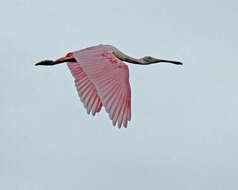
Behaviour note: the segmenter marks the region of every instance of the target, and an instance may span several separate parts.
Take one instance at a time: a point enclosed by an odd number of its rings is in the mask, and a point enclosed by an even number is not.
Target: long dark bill
[[[76,62],[76,61],[74,58],[70,57],[64,57],[62,58],[55,60],[57,61],[49,60],[44,60],[35,64],[35,66],[41,65],[46,66],[50,66],[66,62]]]
[[[182,62],[169,60],[158,59],[157,63],[158,62],[165,62],[179,65],[183,65],[183,63]]]

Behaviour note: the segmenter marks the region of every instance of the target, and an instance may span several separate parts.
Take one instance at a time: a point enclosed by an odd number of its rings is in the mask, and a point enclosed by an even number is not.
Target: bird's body
[[[135,59],[124,54],[116,48],[110,45],[98,45],[70,53],[69,52],[66,56],[55,61],[43,61],[35,65],[51,65],[66,62],[71,72],[75,79],[75,85],[81,100],[87,110],[87,113],[94,115],[101,110],[103,105],[109,116],[112,121],[114,126],[117,124],[119,128],[122,126],[127,127],[127,123],[131,120],[131,90],[129,82],[129,73],[128,66],[122,61],[126,61],[131,63],[145,65],[160,62],[168,62],[176,64],[183,64],[180,62],[157,59],[148,56],[140,59]]]

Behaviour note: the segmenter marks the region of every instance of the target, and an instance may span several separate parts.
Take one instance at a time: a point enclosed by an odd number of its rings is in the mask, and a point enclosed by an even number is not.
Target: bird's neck
[[[120,50],[116,49],[117,50],[113,51],[113,54],[119,59],[123,61],[135,64],[145,64],[146,62],[141,58],[142,59],[137,59],[129,56],[121,52]]]

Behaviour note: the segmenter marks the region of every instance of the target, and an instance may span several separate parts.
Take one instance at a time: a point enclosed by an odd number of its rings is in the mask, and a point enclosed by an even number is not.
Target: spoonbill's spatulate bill
[[[114,126],[117,124],[119,128],[123,125],[126,129],[128,123],[131,119],[131,90],[129,82],[129,73],[128,66],[122,61],[140,65],[146,65],[163,62],[181,65],[183,64],[181,62],[168,60],[159,59],[148,56],[138,59],[133,58],[124,54],[116,48],[110,45],[99,45],[69,53],[65,56],[55,61],[49,60],[44,60],[34,65],[40,65],[49,66],[66,62],[71,72],[75,79],[75,85],[81,100],[87,110],[87,113],[94,115],[101,110],[102,106],[104,106]]]

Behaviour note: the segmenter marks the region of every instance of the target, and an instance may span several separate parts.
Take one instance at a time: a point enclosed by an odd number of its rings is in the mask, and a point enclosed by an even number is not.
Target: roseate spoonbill
[[[146,65],[163,62],[176,64],[182,66],[182,62],[159,59],[148,56],[138,59],[133,58],[124,54],[116,48],[110,45],[99,45],[69,53],[64,57],[60,58],[55,61],[49,60],[44,60],[34,65],[43,65],[48,66],[66,62],[75,80],[75,85],[81,100],[88,112],[86,113],[94,115],[101,110],[101,107],[104,106],[114,126],[118,124],[119,129],[123,125],[126,129],[127,125],[127,122],[131,120],[131,91],[129,81],[129,73],[128,66],[122,61],[140,65]]]

